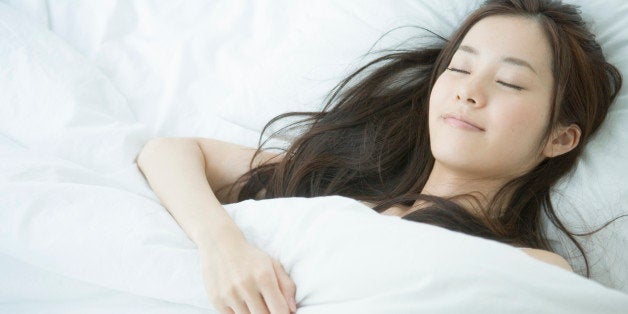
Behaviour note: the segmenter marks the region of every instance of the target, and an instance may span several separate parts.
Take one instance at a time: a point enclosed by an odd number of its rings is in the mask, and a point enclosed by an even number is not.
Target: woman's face
[[[431,92],[429,106],[429,125],[431,148],[437,164],[469,178],[508,178],[519,175],[533,168],[543,159],[539,145],[549,121],[554,81],[551,69],[552,61],[552,51],[541,27],[533,20],[521,17],[495,16],[482,19],[473,26],[465,36],[447,68],[438,78]]]

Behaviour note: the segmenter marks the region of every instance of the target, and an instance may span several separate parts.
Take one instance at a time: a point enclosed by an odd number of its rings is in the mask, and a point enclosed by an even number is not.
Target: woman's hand
[[[268,313],[277,314],[296,312],[296,304],[295,300],[296,286],[285,271],[281,264],[262,251],[245,241],[238,241],[216,248],[208,249],[200,246],[201,264],[206,291],[213,306],[222,314]]]

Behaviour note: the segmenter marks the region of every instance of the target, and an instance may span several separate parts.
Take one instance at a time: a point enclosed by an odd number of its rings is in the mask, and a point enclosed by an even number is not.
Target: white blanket
[[[137,168],[134,159],[144,143],[155,135],[155,125],[137,117],[150,111],[148,106],[139,113],[131,93],[121,92],[100,69],[55,36],[0,4],[0,313],[214,313],[203,290],[196,248],[158,201]],[[338,196],[307,199],[295,198],[245,202],[224,206],[250,241],[280,261],[296,283],[299,313],[519,313],[540,312],[563,313],[624,313],[628,307],[628,296],[559,268],[536,260],[509,246],[431,226],[379,215],[356,201]],[[234,136],[251,132],[224,119],[211,119],[217,135]],[[178,129],[160,125],[175,134]]]
[[[306,199],[292,198],[243,202],[224,206],[250,241],[280,261],[297,285],[298,313],[501,313],[505,312],[524,313],[544,311],[555,313],[620,313],[628,307],[628,296],[555,266],[540,262],[509,246],[432,226],[380,215],[354,200],[337,196]],[[203,291],[196,249],[168,214],[156,201],[129,190],[92,171],[61,161],[37,157],[15,150],[9,152],[6,141],[3,146],[3,156],[12,155],[2,171],[10,174],[11,182],[2,186],[0,201],[6,208],[0,216],[2,234],[0,246],[5,255],[56,275],[53,282],[45,275],[36,280],[38,293],[51,300],[93,296],[99,305],[103,298],[122,298],[109,290],[212,310]],[[13,291],[12,300],[33,298],[32,291],[24,288],[24,282],[11,281],[23,294]],[[65,291],[58,292],[59,277],[75,279],[69,284],[63,284]],[[20,309],[17,303],[9,303],[8,309]]]

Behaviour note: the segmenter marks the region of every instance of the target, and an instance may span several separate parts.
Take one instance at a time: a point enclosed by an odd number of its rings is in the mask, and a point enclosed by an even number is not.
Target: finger
[[[229,305],[226,304],[221,300],[217,298],[211,298],[210,296],[210,301],[215,310],[216,310],[221,314],[234,314],[234,312]]]
[[[225,306],[223,307],[219,307],[221,308],[216,307],[220,314],[235,314],[234,310],[233,310],[229,307]]]
[[[281,292],[278,285],[277,275],[273,272],[271,275],[265,276],[261,278],[259,284],[261,288],[261,293],[267,306],[271,313],[290,313],[289,306]]]
[[[251,312],[244,301],[234,301],[229,303],[230,305],[230,310],[232,310],[232,313],[237,314],[250,314]]]
[[[241,296],[246,306],[247,312],[241,312],[243,313],[254,313],[256,314],[269,313],[269,309],[264,301],[263,297],[257,290],[249,289],[245,289],[241,291],[242,295]],[[240,312],[235,312],[239,314]]]
[[[296,294],[296,286],[285,270],[282,264],[278,261],[274,261],[273,263],[278,280],[280,290],[287,302],[291,310],[294,312],[296,311],[296,304],[295,300]]]

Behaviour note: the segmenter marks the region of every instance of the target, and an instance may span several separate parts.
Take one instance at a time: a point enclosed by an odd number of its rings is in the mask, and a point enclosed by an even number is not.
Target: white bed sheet
[[[66,1],[29,1],[4,1],[23,13],[1,6],[0,85],[0,150],[1,256],[0,312],[21,313],[137,312],[178,313],[212,312],[203,294],[194,247],[162,207],[137,170],[133,160],[141,147],[152,136],[208,136],[254,146],[263,123],[280,112],[317,108],[323,95],[347,72],[365,60],[357,60],[383,32],[399,24],[412,24],[421,16],[423,25],[444,33],[455,25],[455,16],[462,16],[478,2],[462,1],[435,4],[424,1],[399,1],[392,5],[378,1],[359,2],[321,1],[313,4],[305,1],[133,1],[95,1],[88,4]],[[503,305],[514,307],[514,313],[549,308],[571,313],[597,308],[619,313],[626,307],[627,296],[490,242],[444,232],[439,244],[465,239],[481,252],[518,263],[516,273],[512,265],[475,274],[498,282],[466,291],[463,282],[475,277],[459,267],[446,277],[455,289],[439,286],[442,313],[454,313],[456,308],[444,303],[459,301],[458,306],[473,312],[461,294],[481,300],[482,291],[495,293],[506,278],[519,278],[520,300],[498,295],[479,304],[498,313]],[[413,303],[391,282],[389,297],[367,289],[353,300],[346,293],[325,293],[333,279],[317,274],[290,258],[290,251],[275,247],[273,252],[287,265],[300,288],[300,312],[335,313],[347,308],[373,312],[412,312],[428,305]],[[628,262],[620,241],[616,250],[598,255],[597,281],[620,290],[627,287],[621,276],[609,277],[609,269]],[[275,217],[263,225],[247,227],[250,235],[274,229],[282,219]],[[611,125],[626,122],[626,105],[612,109]],[[619,186],[605,207],[627,199],[626,191]],[[269,236],[258,236],[259,245],[273,251]],[[354,220],[353,212],[336,217],[339,223]],[[396,33],[386,44],[410,35],[407,30]],[[331,248],[317,256],[323,261],[334,256]],[[617,224],[600,240],[620,234]],[[619,181],[626,168],[619,168],[611,179]],[[325,273],[337,276],[337,265],[331,264]],[[474,254],[470,262],[480,264],[485,256]],[[373,228],[393,228],[385,218],[386,224],[373,223]],[[626,156],[624,148],[615,146],[615,156]],[[586,163],[579,168],[587,170],[601,165]],[[456,252],[449,251],[440,256],[439,263]],[[243,227],[252,216],[240,215]],[[458,297],[446,297],[449,290],[458,291]],[[382,273],[374,272],[372,278],[387,279]],[[615,56],[615,63],[625,64],[625,58]],[[317,284],[306,285],[314,277],[322,280]],[[31,15],[32,20],[20,19],[19,14]],[[348,280],[341,287],[358,283],[364,283]],[[349,259],[364,253],[356,249]],[[605,161],[612,165],[618,163],[618,158]],[[622,132],[611,139],[627,138]],[[607,142],[597,141],[603,151]],[[359,219],[372,219],[363,212]]]
[[[151,134],[157,136],[205,136],[255,147],[261,127],[271,118],[286,111],[317,110],[327,92],[344,76],[374,56],[360,58],[383,33],[399,26],[420,25],[444,35],[449,34],[467,13],[479,4],[479,0],[434,1],[422,0],[398,0],[393,2],[324,0],[314,2],[302,0],[264,1],[229,0],[199,1],[102,1],[79,2],[62,0],[3,0],[19,8],[50,29],[99,68],[123,96],[137,121],[147,125]],[[573,176],[562,180],[553,196],[557,214],[577,232],[586,232],[618,216],[628,214],[628,164],[628,88],[624,88],[601,130],[586,149]],[[579,238],[590,256],[592,279],[628,293],[628,249],[628,218],[623,218],[590,238]],[[567,1],[581,6],[585,18],[591,25],[611,62],[628,74],[628,2],[622,0],[590,1]],[[545,219],[554,249],[565,256],[578,273],[584,274],[584,264],[573,244]],[[374,48],[388,48],[410,39],[410,43],[426,43],[425,34],[414,28],[405,28],[392,32]],[[280,147],[286,143],[273,142]]]

